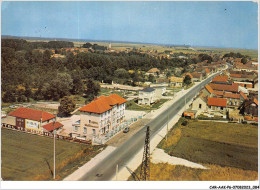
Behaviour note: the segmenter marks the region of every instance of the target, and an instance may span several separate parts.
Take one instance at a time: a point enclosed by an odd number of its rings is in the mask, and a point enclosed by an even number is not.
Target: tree
[[[241,59],[241,63],[246,64],[248,61],[248,59],[244,57],[244,58]]]
[[[188,75],[186,75],[183,81],[183,84],[189,86],[187,85],[191,84],[191,77]]]
[[[16,102],[16,99],[15,90],[7,90],[4,95],[2,99],[2,101],[8,103],[6,102],[11,103]]]
[[[154,80],[155,80],[153,75],[151,74],[149,74],[148,79],[149,82],[154,82]]]
[[[85,96],[89,101],[93,100],[95,96],[97,96],[100,91],[101,87],[100,89],[100,85],[99,83],[92,80],[93,79],[88,79],[86,83],[87,89],[85,92]]]
[[[62,98],[60,104],[59,108],[58,106],[59,115],[66,116],[66,117],[71,115],[69,114],[75,109],[76,105],[73,100],[73,99],[67,96],[66,96]]]
[[[84,85],[80,77],[78,76],[76,76],[73,80],[73,86],[71,91],[73,92],[71,93],[75,95],[76,94],[82,94],[84,90]]]

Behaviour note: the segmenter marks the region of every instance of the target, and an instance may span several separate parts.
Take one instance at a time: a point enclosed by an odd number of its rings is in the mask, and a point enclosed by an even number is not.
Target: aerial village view
[[[1,182],[8,181],[253,181],[258,182],[258,60],[257,3],[251,2],[113,2],[19,2],[3,1],[1,8],[2,14],[1,31]],[[256,189],[260,186],[249,187]]]

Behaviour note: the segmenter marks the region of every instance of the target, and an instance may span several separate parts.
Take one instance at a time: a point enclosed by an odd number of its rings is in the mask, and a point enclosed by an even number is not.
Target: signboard
[[[26,128],[34,129],[35,130],[39,130],[40,129],[39,122],[31,120],[28,120],[27,118],[26,123]]]

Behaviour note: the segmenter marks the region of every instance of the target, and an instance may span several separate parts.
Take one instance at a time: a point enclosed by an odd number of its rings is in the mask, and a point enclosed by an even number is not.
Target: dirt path
[[[192,162],[189,161],[184,159],[172,156],[171,156],[164,152],[164,150],[156,148],[152,153],[152,157],[151,162],[155,164],[162,163],[167,163],[173,165],[182,165],[187,167],[203,169],[209,169],[199,164]]]

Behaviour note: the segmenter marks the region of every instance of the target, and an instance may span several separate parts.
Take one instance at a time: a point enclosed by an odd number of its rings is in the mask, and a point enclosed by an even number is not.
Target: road
[[[146,128],[145,126],[139,130],[137,133],[114,151],[104,159],[101,163],[97,165],[91,170],[82,177],[81,176],[80,181],[108,181],[115,175],[116,167],[118,163],[119,169],[124,166],[139,150],[143,149],[145,136],[146,132]],[[204,81],[192,89],[178,101],[171,105],[170,107],[160,114],[149,123],[148,124],[151,130],[151,139],[168,121],[168,113],[170,118],[174,117],[180,110],[184,106],[185,102],[185,97],[188,103],[205,85],[211,81],[213,77],[219,74],[219,72]]]

